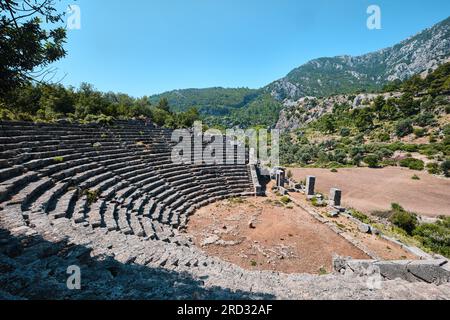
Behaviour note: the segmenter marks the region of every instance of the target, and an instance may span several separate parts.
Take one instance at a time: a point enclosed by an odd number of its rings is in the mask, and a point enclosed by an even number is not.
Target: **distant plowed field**
[[[336,174],[327,169],[311,169],[295,168],[291,169],[295,179],[301,181],[308,175],[316,176],[316,192],[321,192],[328,196],[329,188],[336,187],[343,191],[343,206],[352,207],[360,211],[369,213],[376,210],[386,210],[390,208],[391,203],[396,202],[400,204],[406,209],[426,216],[450,215],[450,179],[436,177],[424,172],[413,171],[405,168],[389,167],[381,169],[355,168],[338,169]],[[412,180],[414,174],[420,177],[420,180]]]

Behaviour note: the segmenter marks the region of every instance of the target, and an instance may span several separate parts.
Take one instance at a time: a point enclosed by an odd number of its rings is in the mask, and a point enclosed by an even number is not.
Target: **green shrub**
[[[421,146],[419,150],[420,153],[428,156],[432,156],[438,154],[440,151],[440,147],[439,145],[434,143],[429,143],[431,144]]]
[[[353,209],[351,210],[350,211],[351,215],[355,218],[364,223],[369,224],[371,223],[371,221],[369,217],[363,213],[359,211]]]
[[[377,139],[381,142],[386,142],[390,140],[390,135],[388,133],[384,132],[383,132],[379,134],[378,133]]]
[[[34,121],[34,117],[31,114],[27,113],[25,113],[21,112],[17,114],[16,119],[20,121],[27,121],[29,122]]]
[[[424,162],[421,160],[413,158],[406,158],[402,160],[399,163],[401,167],[407,167],[412,170],[417,170],[419,171],[424,170]]]
[[[353,142],[351,138],[347,137],[344,137],[340,139],[340,144],[343,146],[347,146],[351,144],[353,143],[351,142]]]
[[[366,156],[363,161],[371,168],[375,168],[379,167],[379,163],[380,159],[378,155],[374,154],[370,154]]]
[[[6,120],[6,121],[10,120],[14,120],[15,118],[14,114],[9,110],[7,109],[0,109],[0,120]]]
[[[351,132],[349,128],[344,128],[346,127],[342,128],[341,127],[340,134],[343,137],[347,137],[349,136]]]
[[[424,136],[426,132],[425,129],[421,128],[417,128],[413,130],[414,134],[417,138],[422,137]]]
[[[328,273],[326,269],[322,266],[322,267],[319,268],[319,275],[327,275]]]
[[[420,180],[420,177],[416,175],[413,175],[411,179],[414,180]]]
[[[413,232],[413,234],[424,246],[432,251],[450,258],[450,217],[443,217],[443,219],[439,220],[435,223],[427,223],[419,225]]]
[[[415,118],[415,124],[416,124],[421,127],[425,127],[428,126],[433,125],[437,122],[436,121],[433,114],[428,112],[425,112],[425,113],[418,115]]]
[[[442,162],[441,166],[441,170],[446,177],[450,177],[450,160],[446,160]]]
[[[378,154],[380,158],[388,158],[393,156],[394,152],[391,150],[387,148],[382,148],[376,152],[377,156]]]
[[[89,190],[85,190],[84,194],[86,195],[88,204],[90,205],[98,200],[98,199],[100,195],[100,190],[96,189],[95,190],[87,189]]]
[[[402,207],[398,204],[394,203],[390,206],[392,206],[392,211],[393,213],[389,219],[391,223],[407,232],[410,236],[418,224],[418,220],[416,214],[408,212]]]
[[[313,197],[311,200],[312,205],[316,207],[325,207],[326,205],[325,201],[319,201],[319,198],[317,197]]]
[[[446,135],[450,135],[450,124],[446,124],[443,128],[443,134]]]
[[[283,196],[280,198],[280,202],[285,205],[286,205],[291,202],[291,199],[287,196]]]
[[[382,161],[381,164],[383,167],[392,166],[397,166],[397,161],[394,159],[386,159]]]
[[[419,150],[419,146],[415,144],[404,144],[403,146],[402,144],[401,150],[407,152],[417,152]]]
[[[394,152],[399,150],[403,150],[402,149],[404,145],[402,142],[398,141],[396,142],[391,144],[386,147],[388,148]]]
[[[399,137],[403,137],[407,135],[412,133],[413,131],[412,121],[409,119],[405,119],[407,120],[402,120],[397,123],[396,126],[395,131],[396,129],[396,135]]]
[[[428,163],[426,166],[428,173],[433,174],[440,174],[442,172],[440,167],[438,163],[434,162],[430,162],[432,163]]]

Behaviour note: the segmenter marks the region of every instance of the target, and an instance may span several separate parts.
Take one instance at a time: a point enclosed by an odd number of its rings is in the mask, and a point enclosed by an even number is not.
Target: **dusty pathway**
[[[340,169],[335,174],[328,169],[305,169],[299,168],[291,169],[296,180],[300,181],[304,179],[306,175],[313,175],[317,177],[316,184],[316,190],[327,194],[332,187],[339,187],[343,192],[343,205],[368,213],[378,210],[387,210],[393,202],[399,203],[408,210],[427,216],[450,215],[450,179],[436,177],[424,172],[413,171],[405,168],[390,167],[381,169],[358,168]],[[419,181],[410,178],[415,174],[420,177]]]

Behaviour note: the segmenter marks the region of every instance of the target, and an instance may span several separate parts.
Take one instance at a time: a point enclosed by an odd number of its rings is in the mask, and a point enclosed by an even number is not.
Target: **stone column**
[[[329,203],[331,206],[335,206],[337,207],[341,205],[341,197],[342,193],[341,190],[336,188],[331,188],[330,191]]]
[[[315,183],[316,177],[314,176],[307,176],[306,179],[306,194],[308,198],[311,198],[315,196]]]
[[[276,183],[277,187],[283,187],[284,189],[285,181],[285,174],[284,170],[277,170],[276,175]]]

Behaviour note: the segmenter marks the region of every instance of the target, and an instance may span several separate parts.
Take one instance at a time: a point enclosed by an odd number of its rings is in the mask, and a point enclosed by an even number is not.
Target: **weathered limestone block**
[[[285,188],[280,186],[278,189],[279,193],[284,196],[285,195],[289,194],[288,193],[288,190]]]
[[[450,271],[447,270],[441,267],[449,262],[445,259],[438,259],[440,260],[424,261],[421,260],[412,262],[407,265],[407,269],[410,273],[424,281],[429,283],[433,283],[437,285],[444,283],[450,282]]]
[[[336,273],[355,276],[368,276],[378,274],[384,279],[393,280],[400,279],[412,282],[424,282],[439,285],[450,282],[450,270],[447,269],[448,259],[420,260],[409,260],[387,261],[365,260],[354,260],[350,258],[335,256],[333,259],[333,267]]]
[[[380,275],[384,278],[391,280],[399,279],[403,279],[411,282],[415,282],[420,279],[415,278],[412,274],[408,273],[407,266],[411,261],[381,261],[374,263],[374,267],[379,270]]]
[[[370,225],[364,223],[360,223],[358,227],[359,231],[363,233],[369,233],[371,232],[371,228]]]

